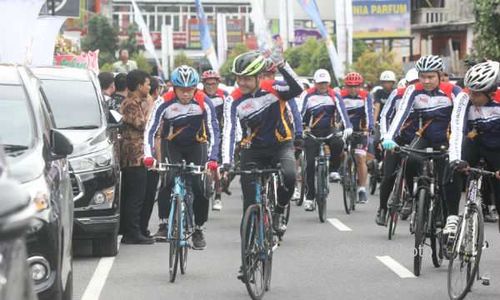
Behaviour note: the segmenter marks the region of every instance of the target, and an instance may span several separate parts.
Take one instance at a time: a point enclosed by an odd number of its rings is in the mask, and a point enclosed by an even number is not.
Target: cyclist
[[[476,166],[481,158],[485,159],[487,169],[491,171],[496,171],[500,170],[500,158],[498,154],[500,150],[500,103],[494,100],[500,73],[500,63],[493,61],[487,61],[473,66],[467,72],[464,79],[465,86],[469,91],[469,96],[460,98],[453,112],[451,124],[450,149],[449,156],[452,168],[456,167],[460,169],[467,167],[468,165]],[[457,206],[448,218],[450,225],[449,236],[454,236],[456,232],[456,225],[458,222],[458,199],[456,202]],[[493,182],[493,189],[495,197],[496,207],[500,207],[500,181]]]
[[[302,94],[303,102],[302,115],[303,113],[303,121],[306,127],[310,129],[312,134],[318,137],[325,137],[332,133],[335,129],[336,113],[340,115],[344,128],[344,140],[352,133],[352,127],[342,98],[337,94],[333,90],[330,86],[331,78],[327,70],[323,69],[318,69],[314,75],[314,87],[309,89]],[[306,139],[305,149],[307,164],[306,169],[307,191],[306,199],[304,202],[304,209],[311,212],[315,209],[314,205],[315,189],[314,181],[315,173],[315,159],[319,154],[319,144],[311,139]],[[332,138],[328,143],[331,149],[330,155],[335,158],[339,157],[343,149],[343,144],[342,140]],[[340,161],[338,158],[332,161]]]
[[[354,131],[362,134],[351,141],[352,146],[355,150],[355,157],[358,175],[358,202],[363,204],[367,203],[368,199],[366,194],[367,174],[367,166],[366,161],[368,141],[368,135],[374,129],[373,110],[373,106],[372,99],[367,91],[361,88],[364,80],[362,76],[356,72],[349,72],[344,79],[344,87],[341,91],[341,96],[344,102]]]
[[[171,163],[180,163],[183,159],[188,163],[199,165],[205,164],[208,158],[207,167],[212,171],[217,169],[217,165],[220,138],[219,129],[214,106],[209,98],[200,90],[196,88],[199,81],[199,74],[191,67],[183,65],[174,69],[171,75],[173,89],[165,94],[162,101],[157,101],[148,121],[145,132],[144,151],[145,155],[144,162],[147,167],[151,168],[155,163],[153,156],[155,150],[154,143],[154,137],[163,119],[163,131],[166,135],[166,159]],[[195,231],[192,236],[193,249],[201,250],[207,247],[203,232],[203,226],[207,220],[209,203],[203,191],[203,185],[200,177],[196,176],[186,184],[191,185],[194,198],[193,207],[195,222]],[[170,178],[165,195],[170,195],[174,180]],[[159,208],[165,215],[160,217],[167,217],[170,207]]]
[[[242,169],[249,169],[249,163],[256,163],[259,169],[280,163],[283,173],[283,181],[278,190],[278,199],[273,216],[273,227],[278,232],[285,232],[285,228],[283,212],[294,191],[296,176],[295,161],[293,143],[292,121],[288,110],[287,101],[299,95],[302,89],[296,78],[296,74],[282,58],[282,53],[275,49],[269,58],[276,64],[285,81],[263,80],[259,76],[266,64],[266,59],[261,53],[254,51],[244,53],[236,57],[232,66],[232,73],[236,75],[236,81],[238,86],[227,99],[225,109],[223,143],[222,149],[224,167],[228,169],[233,160],[235,141],[236,123],[240,122],[243,134],[241,142],[240,163]],[[244,213],[248,206],[255,201],[255,187],[251,177],[242,175],[241,180],[244,202],[243,209]]]
[[[384,106],[390,95],[394,89],[394,84],[397,82],[395,72],[388,70],[382,72],[379,79],[382,89],[378,89],[373,95],[374,107],[374,119],[379,122],[380,113]]]
[[[401,155],[390,151],[385,151],[383,169],[383,176],[380,187],[380,203],[377,211],[376,222],[378,225],[385,226],[387,210],[387,202],[394,185],[396,177],[396,173],[401,161]],[[413,68],[406,73],[404,80],[405,84],[406,85],[393,91],[386,102],[380,114],[380,133],[382,138],[386,134],[388,125],[390,124],[398,108],[407,86],[414,84],[418,82],[418,72]],[[400,134],[396,139],[398,144],[404,145],[406,144],[410,144],[413,140],[418,129],[418,123],[413,121],[415,119],[410,113],[410,116],[402,127]],[[407,205],[404,209],[408,209]]]
[[[206,95],[210,98],[215,109],[219,126],[220,132],[222,132],[223,128],[223,110],[225,98],[229,95],[227,92],[219,88],[219,84],[221,79],[219,75],[216,71],[212,70],[208,70],[203,72],[201,77],[203,85],[203,89]],[[212,210],[220,211],[222,208],[221,191],[220,180],[218,172],[214,172],[216,186],[215,189],[215,197],[214,201],[212,205]],[[218,162],[221,163],[221,157],[220,146],[219,148],[219,155]]]
[[[443,70],[443,62],[440,56],[429,55],[421,57],[417,62],[415,67],[419,74],[419,83],[408,87],[390,127],[384,137],[383,146],[385,150],[390,150],[398,146],[394,140],[404,123],[408,118],[413,109],[412,117],[417,118],[416,122],[422,123],[417,133],[417,139],[412,146],[416,149],[423,149],[429,147],[436,149],[448,146],[448,133],[454,100],[463,92],[459,87],[449,83],[440,82],[440,75]],[[445,171],[448,172],[444,157],[436,160],[437,177],[447,214],[458,215],[458,201],[460,197],[460,190],[457,183],[459,179],[445,180]],[[407,174],[417,174],[420,166],[418,160],[409,158],[407,165]],[[444,229],[442,233],[447,234],[453,224],[449,223]],[[412,186],[410,178],[408,186]]]

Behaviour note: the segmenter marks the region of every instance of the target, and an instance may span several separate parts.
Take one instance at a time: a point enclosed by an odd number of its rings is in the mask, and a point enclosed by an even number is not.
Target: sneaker
[[[160,223],[159,226],[158,230],[153,236],[154,239],[159,242],[166,242],[167,238],[168,230],[168,224],[166,223]]]
[[[443,234],[448,241],[447,245],[448,243],[449,245],[450,240],[455,238],[455,237],[457,230],[458,225],[459,217],[455,215],[449,215],[447,219],[446,224],[443,230]]]
[[[285,232],[287,228],[287,227],[284,221],[284,215],[279,213],[273,213],[273,228],[275,232],[281,234]]]
[[[358,203],[360,204],[364,204],[368,203],[367,194],[366,196],[366,191],[362,190],[358,191]]]
[[[300,197],[300,191],[298,187],[295,187],[294,192],[292,198],[294,200],[298,200]]]
[[[337,172],[332,172],[329,174],[329,178],[330,182],[339,182],[341,179],[340,174]]]
[[[206,243],[203,232],[201,229],[195,229],[195,230],[192,236],[192,248],[195,250],[204,250],[206,247]]]
[[[377,212],[376,220],[375,221],[377,225],[382,226],[387,226],[386,222],[387,210],[383,209],[379,209]]]
[[[303,203],[305,211],[314,211],[315,209],[315,204],[313,200],[304,200],[304,203]]]
[[[220,211],[222,208],[222,203],[221,199],[217,199],[217,198],[213,201],[212,210],[216,211]]]
[[[494,209],[490,209],[490,211],[484,215],[484,220],[485,222],[494,223],[498,221],[499,217],[496,209],[492,208]]]

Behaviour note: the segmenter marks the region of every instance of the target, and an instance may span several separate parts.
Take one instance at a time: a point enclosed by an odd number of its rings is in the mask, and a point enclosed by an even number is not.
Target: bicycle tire
[[[300,187],[300,198],[296,201],[296,205],[298,206],[302,206],[304,199],[306,191],[306,168],[305,153],[301,154],[299,159],[300,169],[300,177],[301,179],[299,189]]]
[[[259,236],[260,208],[256,203],[248,207],[245,213],[242,225],[241,234],[241,248],[242,270],[243,280],[250,297],[254,300],[261,300],[264,294],[266,286],[265,263],[265,258],[262,259],[258,243],[260,238]]]
[[[432,260],[434,267],[439,268],[442,264],[444,256],[443,253],[443,237],[442,230],[438,230],[436,223],[437,218],[440,218],[442,224],[442,218],[441,211],[438,206],[433,210],[433,214],[431,217],[431,229],[430,238],[431,254]]]
[[[388,239],[391,240],[393,239],[396,230],[399,217],[399,213],[398,213],[397,209],[394,208],[389,210],[389,214],[388,219],[389,217],[388,224]],[[393,210],[395,211],[390,211]]]
[[[346,214],[350,215],[351,209],[350,200],[348,196],[349,190],[349,184],[350,178],[348,175],[347,163],[347,159],[345,159],[343,165],[342,171],[341,186],[342,184],[343,199],[344,207]]]
[[[459,238],[460,239],[465,239],[466,233],[462,233],[462,222],[469,222],[462,218],[458,225],[457,235],[457,239],[453,248],[453,251],[450,257],[448,268],[448,278],[447,282],[448,288],[449,299],[456,300],[464,299],[465,297],[471,289],[477,274],[480,262],[484,240],[484,223],[482,209],[475,206],[470,208],[472,212],[471,216],[477,216],[477,235],[472,237],[475,241],[475,245],[477,253],[473,263],[470,262],[466,263],[466,281],[465,288],[455,293],[452,284],[454,266],[457,266],[457,263],[461,265],[465,256],[460,254],[461,250],[457,248]],[[468,219],[473,219],[473,217],[469,217]],[[465,227],[467,227],[467,223]]]
[[[394,187],[389,196],[390,200],[388,204],[388,238],[390,241],[394,237],[398,222],[400,213],[400,207],[403,207],[400,204],[400,198],[404,201],[403,180],[401,177],[402,175],[402,170],[400,169],[397,174],[395,182]]]
[[[425,241],[426,215],[426,210],[427,190],[422,188],[418,191],[417,206],[417,213],[415,223],[415,229],[414,236],[415,234],[414,253],[414,268],[413,266],[415,276],[420,276],[421,272],[422,263],[423,255],[423,248]]]
[[[316,179],[316,201],[318,208],[318,214],[320,222],[323,223],[326,221],[327,197],[327,190],[328,188],[326,183],[328,179],[326,173],[326,165],[319,164],[317,168],[317,173],[315,177]]]
[[[274,244],[274,240],[272,224],[272,215],[270,210],[267,207],[264,211],[264,230],[266,238],[266,244],[265,244],[267,256],[265,266],[264,264],[265,284],[265,291],[269,291],[271,286],[272,268],[273,250]]]
[[[188,239],[190,232],[189,234],[188,227],[188,219],[191,215],[187,212],[182,219],[184,231],[184,235],[182,239],[186,244],[179,248],[179,261],[181,274],[185,274],[187,267],[188,249],[189,251]],[[186,210],[189,208],[185,208]],[[180,221],[179,224],[181,223]]]
[[[285,219],[284,221],[285,225],[289,225],[288,224],[290,217],[290,212],[291,210],[290,203],[286,206],[285,210],[284,215],[285,213]]]
[[[349,174],[351,178],[350,181],[350,190],[349,194],[351,209],[351,211],[355,211],[356,204],[358,200],[357,189],[357,174],[356,163],[355,159],[350,158],[350,165],[349,170],[350,168],[350,174]]]
[[[374,195],[377,187],[377,183],[378,179],[377,179],[376,175],[370,175],[369,185],[369,189],[370,195]]]
[[[169,220],[170,227],[172,225],[171,232],[171,238],[169,242],[169,280],[171,283],[175,282],[179,260],[179,253],[180,255],[179,246],[180,237],[179,232],[179,225],[177,220],[179,219],[179,213],[178,209],[179,205],[178,196],[175,196],[172,200],[171,205],[175,206],[173,216],[173,220]]]

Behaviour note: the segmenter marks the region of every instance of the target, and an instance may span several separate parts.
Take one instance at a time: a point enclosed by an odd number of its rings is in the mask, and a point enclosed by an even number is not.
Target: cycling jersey
[[[219,121],[219,126],[222,127],[224,104],[225,99],[228,95],[229,94],[225,91],[219,88],[214,95],[207,95],[211,100],[216,112],[218,123]]]
[[[432,144],[447,143],[449,126],[452,112],[454,99],[461,93],[461,88],[450,83],[440,83],[439,87],[432,91],[426,91],[421,83],[418,83],[407,87],[397,111],[391,124],[384,137],[387,140],[392,140],[398,135],[403,125],[408,120],[419,126],[419,119],[422,118],[422,128],[421,137],[426,139]]]
[[[148,121],[144,137],[144,150],[145,156],[153,156],[154,144],[154,137],[161,123],[163,117],[165,138],[179,146],[189,146],[198,143],[209,143],[208,152],[208,156],[210,160],[217,161],[218,157],[220,138],[219,128],[214,107],[210,99],[201,90],[197,90],[192,100],[186,105],[179,102],[173,90],[165,94],[162,101],[157,101]]]
[[[380,104],[380,110],[382,110],[385,106],[390,97],[390,96],[394,90],[390,90],[388,91],[383,88],[378,90],[374,93],[373,98],[374,103],[376,103]],[[379,121],[381,117],[381,115],[379,112],[378,119],[375,121]]]
[[[302,122],[302,117],[300,113],[299,108],[297,104],[296,98],[291,98],[287,103],[289,110],[291,114],[291,117],[293,121],[294,133],[295,138],[302,138],[303,133]]]
[[[380,133],[382,137],[386,134],[389,127],[401,103],[401,100],[406,90],[406,87],[393,90],[382,111],[380,115]],[[401,144],[409,144],[413,140],[418,129],[418,124],[413,116],[413,109],[412,109],[408,118],[401,128],[399,136]]]
[[[473,106],[468,96],[464,94],[464,96],[459,98],[453,111],[451,124],[450,149],[450,161],[461,159],[464,137],[471,140],[474,140],[477,144],[491,150],[500,150],[500,103],[493,100],[482,106]]]
[[[374,126],[373,113],[373,104],[372,99],[367,91],[362,90],[354,97],[350,95],[348,89],[342,89],[340,95],[343,100],[351,123],[354,131],[361,131],[372,130]]]
[[[303,121],[312,131],[323,131],[335,128],[336,111],[339,114],[344,125],[344,128],[352,128],[352,126],[343,99],[329,87],[327,92],[323,94],[318,91],[315,87],[303,92],[301,96],[303,105],[302,109]]]
[[[260,88],[253,94],[243,94],[239,88],[235,89],[226,101],[224,116],[223,153],[223,163],[230,163],[233,158],[235,139],[236,123],[239,119],[242,129],[242,135],[241,146],[247,148],[259,148],[270,147],[293,139],[292,122],[287,104],[287,101],[297,96],[302,92],[302,88],[298,82],[295,74],[288,64],[283,67],[278,68],[286,81],[266,80],[260,81]]]

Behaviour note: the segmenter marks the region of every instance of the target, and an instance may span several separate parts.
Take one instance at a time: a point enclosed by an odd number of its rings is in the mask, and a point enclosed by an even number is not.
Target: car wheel
[[[118,252],[118,236],[116,232],[115,232],[111,234],[110,234],[103,238],[100,238],[92,240],[92,252],[93,256],[99,257],[106,256],[116,256]]]

